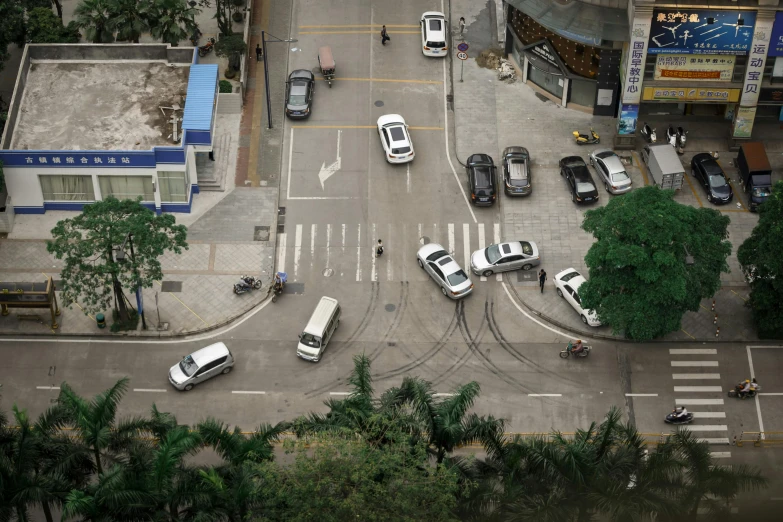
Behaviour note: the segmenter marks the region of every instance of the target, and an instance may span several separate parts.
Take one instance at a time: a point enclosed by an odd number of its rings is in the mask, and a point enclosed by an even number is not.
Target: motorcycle
[[[684,148],[686,141],[686,136],[688,132],[681,127],[677,127],[676,141],[677,143],[676,149],[678,154],[684,154]]]
[[[561,358],[565,359],[569,357],[573,353],[577,357],[588,357],[591,347],[587,345],[583,345],[583,350],[579,352],[573,352],[574,345],[571,343],[569,343],[565,350],[561,351],[559,354]]]
[[[600,142],[600,138],[591,126],[590,131],[590,135],[582,134],[577,131],[573,131],[572,135],[573,134],[578,145],[591,144],[595,144]]]
[[[240,281],[235,284],[233,289],[235,294],[239,295],[250,291],[253,289],[258,289],[262,287],[262,282],[260,278],[256,278],[253,276],[248,276],[244,275],[240,277]]]
[[[751,383],[751,386],[749,391],[745,393],[740,392],[744,387],[745,382],[741,382],[736,385],[733,390],[729,390],[728,395],[730,397],[743,399],[748,398],[754,398],[761,389],[761,387],[754,378]]]
[[[683,407],[679,407],[666,416],[665,421],[666,423],[673,424],[677,425],[688,424],[693,421],[693,414],[686,411],[684,415],[677,415],[683,411]]]
[[[215,38],[210,38],[208,42],[203,46],[199,47],[199,49],[198,53],[200,57],[203,57],[210,53],[213,49],[216,42]]]
[[[671,145],[676,149],[677,147],[677,134],[675,130],[671,124],[669,124],[667,131],[667,142]]]
[[[273,295],[271,299],[273,303],[277,301],[278,296],[282,295],[285,285],[287,281],[287,274],[283,272],[277,272],[275,282],[272,287]]]
[[[195,32],[193,34],[190,38],[191,43],[193,47],[198,47],[199,39],[202,34],[200,30],[201,29],[196,28]]]
[[[640,132],[642,136],[646,141],[648,143],[656,143],[657,139],[656,133],[654,128],[652,128],[645,122]]]

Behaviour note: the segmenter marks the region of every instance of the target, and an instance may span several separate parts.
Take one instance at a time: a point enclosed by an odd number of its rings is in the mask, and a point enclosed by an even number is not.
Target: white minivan
[[[320,300],[313,313],[304,330],[300,335],[297,350],[297,356],[303,359],[314,362],[318,362],[336,330],[339,325],[341,311],[338,300],[325,296]]]

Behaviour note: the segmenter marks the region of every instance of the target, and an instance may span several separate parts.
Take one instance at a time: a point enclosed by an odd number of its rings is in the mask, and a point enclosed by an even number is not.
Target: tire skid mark
[[[465,325],[464,306],[464,301],[461,300],[456,303],[455,312],[457,318],[456,325],[459,329],[462,337],[468,348],[465,352],[461,355],[445,370],[432,381],[434,386],[441,384],[463,366],[470,357],[473,352],[474,348],[480,344],[480,339],[483,335],[484,331],[484,317],[482,320],[477,331],[476,339],[471,337],[469,331],[466,331]]]
[[[368,356],[371,363],[380,355],[382,349],[389,341],[392,334],[396,332],[400,325],[406,308],[407,308],[409,285],[407,281],[400,281],[400,294],[394,316],[390,325],[380,342],[378,342],[375,348]]]

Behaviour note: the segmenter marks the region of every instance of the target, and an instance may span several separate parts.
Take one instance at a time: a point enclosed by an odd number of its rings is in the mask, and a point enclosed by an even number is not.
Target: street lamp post
[[[134,266],[134,273],[138,281],[139,275],[138,270],[135,264],[135,254],[132,239],[132,233],[128,233],[119,249],[116,250],[116,260],[121,263],[125,261],[125,246],[128,242],[130,247],[131,260]],[[140,283],[137,283],[135,291],[137,300],[137,305],[142,321],[143,330],[147,328],[143,306],[143,296]]]
[[[263,57],[265,86],[268,122],[268,128],[272,129],[271,106],[271,100],[269,88],[268,59],[266,47],[267,42],[266,37],[267,36],[266,32],[262,30],[262,49]],[[275,39],[270,42],[283,42],[290,43],[297,42],[297,39],[281,39],[271,35],[268,36]]]

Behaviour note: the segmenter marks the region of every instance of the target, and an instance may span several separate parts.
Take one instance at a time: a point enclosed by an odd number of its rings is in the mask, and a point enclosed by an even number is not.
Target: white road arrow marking
[[[341,168],[341,159],[340,150],[341,134],[342,130],[337,130],[337,156],[335,162],[328,166],[324,162],[319,172],[319,178],[323,191],[325,181],[334,174]]]

